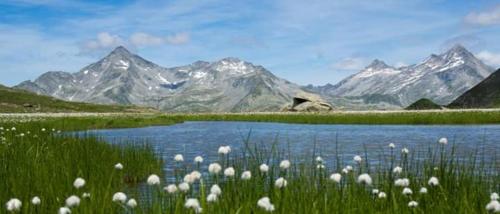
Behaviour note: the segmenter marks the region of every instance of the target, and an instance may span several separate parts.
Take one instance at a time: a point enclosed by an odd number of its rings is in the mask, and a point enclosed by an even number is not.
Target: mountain
[[[449,105],[450,108],[500,108],[500,69],[499,69],[484,80],[460,96]]]
[[[307,93],[299,86],[277,77],[263,67],[235,58],[225,58],[215,62],[198,61],[189,65],[170,68],[164,68],[131,53],[123,47],[118,47],[105,57],[97,62],[89,65],[75,73],[59,72],[48,72],[42,75],[34,81],[26,81],[15,87],[66,100],[106,104],[130,104],[154,107],[161,110],[177,112],[228,112],[251,111],[276,111],[289,103],[296,94]]]
[[[438,109],[442,109],[442,107],[441,106],[436,104],[432,101],[428,99],[423,98],[406,107],[405,109],[408,110],[423,110]]]
[[[134,107],[135,106],[107,105],[102,105],[85,103],[69,102],[47,96],[39,95],[23,90],[10,88],[0,85],[0,113],[21,113],[44,112],[156,112],[151,109]]]
[[[482,62],[460,45],[456,45],[446,52],[439,55],[432,55],[422,62],[414,65],[396,68],[385,63],[379,60],[375,60],[369,65],[358,73],[350,76],[335,85],[328,85],[316,87],[305,87],[306,90],[319,93],[331,100],[342,98],[361,101],[366,104],[382,105],[386,108],[400,107],[407,106],[422,98],[427,98],[435,101],[437,104],[444,105],[449,103],[481,81],[491,74],[494,70]]]

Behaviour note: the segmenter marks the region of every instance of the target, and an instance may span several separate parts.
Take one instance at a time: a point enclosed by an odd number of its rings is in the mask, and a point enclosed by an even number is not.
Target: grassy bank
[[[0,200],[3,204],[1,213],[5,213],[6,203],[10,198],[16,198],[23,202],[19,211],[23,213],[56,213],[60,207],[66,206],[66,199],[73,195],[78,196],[81,205],[76,208],[72,209],[73,213],[116,213],[118,208],[109,202],[109,198],[118,190],[122,190],[143,180],[145,176],[151,173],[161,173],[162,161],[157,158],[149,146],[134,146],[125,144],[120,146],[111,145],[89,136],[77,137],[63,136],[58,133],[58,126],[49,121],[42,123],[37,122],[25,123],[0,123],[0,190]],[[84,178],[86,184],[80,188],[74,188],[73,183],[77,177]],[[34,196],[40,197],[41,203],[35,206],[30,202]],[[113,168],[118,162],[124,166],[121,170]],[[69,125],[83,122],[74,119]],[[91,197],[86,197],[88,193]]]

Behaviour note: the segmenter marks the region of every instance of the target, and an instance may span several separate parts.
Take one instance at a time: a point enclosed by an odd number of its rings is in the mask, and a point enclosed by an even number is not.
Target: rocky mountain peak
[[[132,54],[123,46],[119,46],[115,48],[109,55],[114,55],[127,56],[131,56]]]
[[[391,67],[387,65],[384,61],[377,59],[376,59],[370,63],[366,68],[367,69],[379,70],[382,69],[389,68]]]
[[[467,50],[466,48],[459,44],[457,44],[455,45],[442,55],[444,59],[449,60],[454,60],[466,58],[474,58],[474,55]]]

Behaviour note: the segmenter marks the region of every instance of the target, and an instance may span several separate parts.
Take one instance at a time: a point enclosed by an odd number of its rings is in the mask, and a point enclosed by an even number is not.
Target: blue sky
[[[316,84],[335,83],[364,67],[376,58],[393,65],[404,65],[417,63],[432,53],[439,53],[456,43],[462,44],[490,65],[500,68],[500,1],[468,0],[386,0],[368,1],[340,0],[261,0],[242,0],[238,1],[212,0],[141,1],[41,0],[1,0],[0,6],[0,84],[11,86],[28,79],[32,79],[49,70],[60,70],[74,72],[104,56],[116,46],[123,45],[147,59],[165,67],[170,67],[188,64],[198,60],[212,61],[231,56],[262,65],[279,76],[300,84]]]

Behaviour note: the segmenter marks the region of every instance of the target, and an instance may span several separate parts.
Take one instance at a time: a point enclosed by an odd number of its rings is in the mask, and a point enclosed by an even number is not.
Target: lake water
[[[449,139],[449,148],[453,144],[457,145],[459,155],[468,152],[478,149],[480,155],[489,160],[494,160],[498,161],[497,154],[500,148],[500,125],[458,125],[454,126],[432,125],[318,125],[248,122],[187,122],[169,126],[160,126],[140,128],[100,130],[89,131],[111,143],[121,143],[133,141],[142,142],[146,141],[152,145],[157,153],[167,160],[165,167],[166,171],[171,171],[173,155],[183,153],[185,161],[191,162],[196,155],[203,155],[206,164],[218,158],[217,150],[220,145],[231,145],[233,152],[242,152],[243,140],[249,136],[250,142],[270,145],[277,139],[281,148],[289,148],[293,156],[298,157],[311,155],[314,148],[326,160],[326,164],[334,162],[335,156],[336,143],[344,161],[351,161],[353,156],[358,154],[363,155],[365,146],[370,158],[378,159],[377,155],[383,149],[387,149],[390,142],[396,144],[398,151],[405,147],[413,151],[424,151],[430,146],[437,146],[438,138],[445,137]]]

